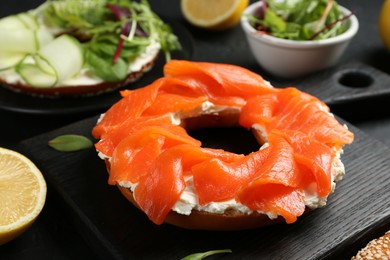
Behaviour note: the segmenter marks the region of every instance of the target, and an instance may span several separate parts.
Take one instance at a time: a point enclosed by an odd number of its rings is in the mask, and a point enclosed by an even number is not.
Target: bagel
[[[95,145],[100,157],[105,160],[109,177],[108,183],[117,186],[122,194],[132,203],[146,213],[150,220],[157,224],[167,223],[184,228],[208,230],[237,230],[261,227],[282,222],[294,223],[298,217],[308,211],[325,205],[329,194],[334,191],[336,182],[343,178],[345,170],[340,158],[343,146],[353,141],[353,134],[336,120],[326,105],[315,98],[294,88],[279,89],[274,88],[260,76],[235,65],[173,60],[164,66],[164,77],[141,89],[121,92],[123,98],[100,117],[92,132],[95,138],[100,139]],[[202,147],[200,142],[188,135],[187,131],[201,128],[239,126],[252,130],[261,148],[247,155],[237,154],[221,150]]]
[[[170,51],[181,49],[177,38],[171,31],[168,25],[155,15],[148,4],[135,2],[99,1],[48,1],[33,10],[11,15],[0,19],[0,30],[4,36],[0,43],[0,83],[5,87],[14,91],[44,97],[73,96],[90,96],[113,91],[122,86],[135,82],[151,69],[157,60],[159,53],[163,50],[167,55]],[[137,16],[132,16],[131,12],[137,12]],[[146,23],[145,17],[149,18]]]
[[[353,255],[352,260],[374,259],[390,259],[390,231],[387,231],[385,234],[378,238],[374,239],[371,241],[354,256]]]

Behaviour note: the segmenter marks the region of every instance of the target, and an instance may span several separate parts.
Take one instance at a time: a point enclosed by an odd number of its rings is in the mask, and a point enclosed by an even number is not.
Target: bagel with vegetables
[[[168,25],[161,20],[151,9],[147,2],[104,0],[60,0],[58,1],[48,1],[30,11],[8,16],[0,19],[0,32],[2,36],[0,40],[0,82],[3,86],[16,91],[42,96],[67,96],[94,95],[114,90],[119,87],[137,80],[153,66],[160,52],[164,52],[168,61],[171,51],[180,49],[180,44]]]

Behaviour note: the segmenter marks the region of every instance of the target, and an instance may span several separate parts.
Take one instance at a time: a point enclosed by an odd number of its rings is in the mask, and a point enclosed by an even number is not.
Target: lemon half
[[[44,179],[39,169],[27,158],[21,154],[11,150],[0,148],[0,245],[4,244],[15,238],[24,232],[35,220],[41,211],[45,203],[47,187]]]
[[[237,24],[240,20],[242,14],[245,9],[249,4],[249,0],[181,0],[181,9],[183,14],[187,21],[193,25],[198,27],[216,30],[220,30],[225,29],[232,27]]]
[[[379,29],[380,35],[382,39],[384,44],[389,52],[390,50],[390,0],[386,0],[382,6],[379,18]]]

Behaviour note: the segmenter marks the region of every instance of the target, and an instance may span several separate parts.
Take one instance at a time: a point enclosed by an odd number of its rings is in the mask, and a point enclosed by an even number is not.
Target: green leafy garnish
[[[256,15],[248,16],[250,22],[254,28],[261,32],[283,39],[303,41],[310,40],[317,40],[330,38],[341,34],[348,29],[349,24],[343,21],[349,18],[352,14],[343,15],[336,1],[332,0],[263,0],[261,9]]]
[[[181,49],[179,41],[172,31],[168,24],[164,23],[151,9],[149,3],[145,0],[138,1],[120,0],[47,0],[36,12],[41,15],[44,22],[47,26],[61,33],[69,33],[75,36],[81,40],[84,50],[86,63],[85,67],[89,68],[94,74],[105,81],[112,82],[119,82],[125,79],[127,75],[129,66],[134,59],[144,52],[149,45],[155,42],[159,43],[163,52],[164,52],[167,60],[170,60],[170,52]]]
[[[48,145],[56,150],[66,152],[77,151],[85,149],[91,148],[93,145],[92,141],[86,137],[81,135],[69,134],[64,135],[58,136],[48,142]]]
[[[212,255],[216,254],[225,253],[230,253],[233,251],[229,249],[225,249],[223,250],[213,250],[205,252],[199,253],[195,253],[187,256],[181,259],[182,260],[200,260]]]

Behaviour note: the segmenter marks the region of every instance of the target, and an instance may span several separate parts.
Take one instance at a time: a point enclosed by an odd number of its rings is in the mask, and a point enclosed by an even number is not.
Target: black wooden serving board
[[[69,207],[76,228],[95,252],[104,259],[179,259],[192,253],[220,249],[231,249],[232,253],[210,257],[212,259],[347,259],[368,241],[390,229],[390,148],[371,138],[351,125],[347,125],[355,134],[355,142],[346,148],[342,158],[346,168],[346,176],[337,186],[336,191],[329,197],[327,206],[311,212],[301,218],[294,224],[281,224],[267,228],[232,232],[214,232],[186,230],[163,224],[158,226],[149,221],[145,215],[131,205],[116,188],[107,184],[107,174],[104,163],[98,157],[93,148],[76,152],[59,152],[49,148],[47,144],[50,139],[62,134],[81,134],[91,137],[90,132],[98,117],[92,117],[65,127],[21,142],[17,148],[32,159],[42,171],[49,185],[57,191]],[[210,147],[217,145],[218,140],[212,137],[216,132],[193,133]],[[241,135],[245,138],[251,138],[240,129],[222,129],[218,135],[230,136],[233,140],[235,135]],[[241,142],[228,142],[234,146]],[[224,147],[234,151],[236,147]]]
[[[374,99],[379,97],[390,96],[390,75],[387,74],[371,66],[358,62],[350,62],[350,63],[338,65],[330,69],[315,73],[295,82],[289,83],[296,85],[296,87],[319,98],[329,105],[334,105],[357,102],[369,99]]]

